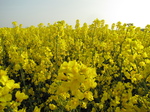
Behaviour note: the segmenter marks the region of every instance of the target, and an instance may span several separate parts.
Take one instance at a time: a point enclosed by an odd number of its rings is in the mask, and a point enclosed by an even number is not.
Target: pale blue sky
[[[37,26],[40,23],[44,23],[46,26],[48,22],[49,23],[53,24],[54,22],[62,20],[65,20],[67,24],[74,25],[76,20],[78,18],[81,22],[81,26],[85,21],[89,24],[91,24],[93,20],[97,18],[101,20],[102,19],[106,20],[106,24],[111,24],[120,21],[124,23],[133,23],[137,26],[144,27],[147,25],[145,24],[150,24],[150,19],[149,10],[150,12],[149,0],[0,0],[0,27],[12,27],[12,22],[16,20],[19,24],[23,24],[23,28],[28,26],[33,25]]]

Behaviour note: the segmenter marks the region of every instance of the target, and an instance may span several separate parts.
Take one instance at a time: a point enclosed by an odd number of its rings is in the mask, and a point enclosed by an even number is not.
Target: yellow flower
[[[14,88],[20,88],[20,85],[17,83],[15,83],[13,87]]]
[[[115,102],[116,104],[120,104],[120,98],[117,96],[115,96]]]
[[[82,103],[81,107],[85,109],[87,108],[87,102],[82,102]]]
[[[115,112],[121,112],[120,107],[117,107],[115,110]]]
[[[28,89],[28,93],[32,95],[34,95],[34,93],[33,88],[29,88],[31,89]]]
[[[64,100],[65,100],[70,97],[70,94],[65,92],[64,93],[60,93],[60,94]]]
[[[58,109],[57,108],[57,106],[53,104],[49,104],[49,108],[52,110]]]
[[[79,100],[77,98],[73,98],[67,103],[70,105],[71,109],[76,109],[79,104]]]
[[[96,112],[96,109],[93,107],[91,112]]]
[[[36,106],[35,107],[33,112],[42,112],[40,111],[41,109]]]
[[[11,100],[12,99],[12,95],[11,94],[7,94],[0,97],[0,102],[6,102]]]
[[[69,111],[71,110],[71,106],[70,105],[66,105],[65,108],[68,112]]]
[[[84,94],[78,89],[76,92],[76,97],[81,100],[84,98]]]
[[[143,61],[139,63],[139,65],[144,67],[146,65],[145,62],[143,62]]]
[[[85,97],[86,98],[90,101],[94,100],[93,99],[93,93],[90,91],[88,91],[84,93]]]
[[[17,21],[12,22],[13,25],[16,26],[18,25]]]
[[[8,80],[8,76],[4,75],[2,76],[1,77],[0,81],[4,86],[5,84]]]
[[[4,76],[8,73],[6,71],[2,70],[0,70],[0,77],[3,76]]]
[[[21,102],[29,97],[23,93],[22,93],[19,91],[17,91],[15,95],[17,99],[15,100]]]
[[[5,86],[6,87],[1,88],[0,96],[2,96],[8,94],[10,90],[9,89],[9,88]]]
[[[146,52],[145,52],[141,55],[145,58],[147,58],[148,57]]]
[[[149,59],[145,59],[146,64],[149,64],[150,62],[150,60]]]
[[[6,87],[10,88],[9,89],[13,88],[14,84],[14,80],[8,80],[6,83]]]

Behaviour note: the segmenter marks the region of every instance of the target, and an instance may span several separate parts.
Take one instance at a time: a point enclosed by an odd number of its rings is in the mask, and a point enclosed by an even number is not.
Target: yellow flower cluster
[[[0,70],[0,112],[4,112],[4,110],[7,111],[7,109],[11,110],[15,110],[17,112],[18,108],[16,107],[20,106],[20,102],[24,101],[23,100],[28,98],[28,96],[23,93],[19,94],[20,92],[21,91],[17,91],[16,94],[16,101],[13,100],[12,95],[14,89],[16,88],[20,88],[20,86],[17,82],[16,84],[15,81],[11,79],[9,79],[8,75],[7,77],[7,72],[3,70]]]
[[[70,111],[114,112],[145,112],[150,111],[150,74],[150,25],[147,25],[143,31],[139,30],[142,28],[131,25],[123,24],[121,22],[113,23],[110,29],[104,20],[95,19],[92,24],[89,25],[85,22],[82,27],[79,20],[76,21],[75,27],[69,25],[64,21],[58,21],[53,24],[44,25],[43,23],[38,24],[38,26],[32,26],[24,28],[16,22],[13,22],[13,28],[0,28],[0,107],[1,111],[31,112]]]
[[[54,82],[49,87],[48,93],[53,94],[53,96],[48,99],[51,99],[51,103],[54,99],[58,104],[64,106],[68,111],[78,108],[76,107],[80,105],[83,103],[88,103],[88,101],[94,101],[93,94],[91,91],[91,89],[96,87],[97,85],[97,83],[95,82],[97,74],[96,75],[96,70],[93,68],[88,67],[81,63],[82,64],[78,64],[75,60],[73,61],[65,62],[61,65],[59,71],[58,69],[58,74]],[[66,103],[59,104],[61,102],[65,102]],[[57,99],[54,98],[58,97],[57,98]],[[48,102],[50,102],[49,100]]]

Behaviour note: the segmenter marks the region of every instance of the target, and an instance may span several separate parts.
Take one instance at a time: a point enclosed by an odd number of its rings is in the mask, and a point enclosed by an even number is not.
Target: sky
[[[150,9],[149,3],[150,5],[150,0],[0,0],[0,27],[13,27],[12,22],[16,20],[19,24],[23,24],[23,27],[28,27],[32,25],[36,26],[40,23],[44,23],[46,26],[48,23],[53,24],[58,21],[65,20],[67,24],[75,26],[75,22],[78,18],[80,20],[81,26],[85,23],[92,24],[93,21],[97,18],[100,20],[104,19],[106,24],[108,24],[110,27],[112,23],[118,23],[116,22],[120,21],[123,23],[134,23],[135,26],[143,28],[148,24],[150,24],[150,17],[149,13]]]

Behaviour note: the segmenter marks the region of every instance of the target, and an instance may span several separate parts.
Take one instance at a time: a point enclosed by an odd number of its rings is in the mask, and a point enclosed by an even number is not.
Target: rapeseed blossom
[[[150,102],[149,100],[150,76],[150,58],[149,60],[150,52],[150,32],[150,25],[146,26],[144,31],[139,30],[142,29],[133,25],[119,22],[111,24],[111,30],[104,20],[95,19],[91,25],[85,23],[81,27],[80,20],[76,20],[75,26],[67,24],[64,20],[56,22],[53,24],[48,23],[47,26],[42,23],[38,24],[38,26],[31,26],[23,29],[22,24],[16,22],[13,22],[13,28],[0,28],[0,111],[28,112],[29,111],[43,111],[47,112],[52,111],[83,111],[81,110],[96,112],[104,111],[123,112],[146,112],[150,110],[149,106]]]
[[[57,106],[53,104],[49,104],[49,108],[52,110],[54,110],[58,107]]]
[[[17,91],[15,95],[16,99],[16,101],[21,102],[29,97],[23,93],[22,93],[19,91]]]

